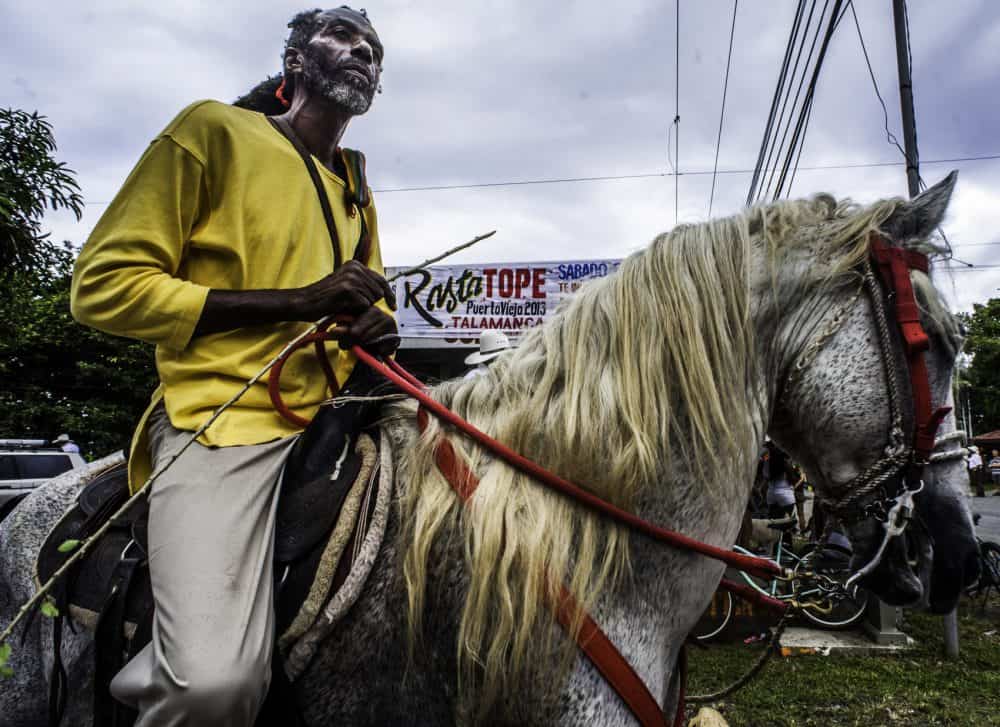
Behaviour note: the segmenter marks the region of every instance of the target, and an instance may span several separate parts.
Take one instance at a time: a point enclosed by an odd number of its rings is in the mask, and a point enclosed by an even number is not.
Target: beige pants
[[[137,727],[252,727],[269,683],[273,637],[272,556],[278,486],[285,459],[295,437],[258,445],[212,448],[195,443],[153,484],[150,496],[149,533],[149,562],[155,605],[152,641],[112,680],[111,691],[117,699],[140,710]],[[173,429],[161,405],[150,415],[150,445],[154,471],[188,439],[190,433]]]

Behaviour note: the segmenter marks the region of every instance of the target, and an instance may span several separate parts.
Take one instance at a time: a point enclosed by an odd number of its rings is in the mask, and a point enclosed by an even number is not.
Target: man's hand
[[[194,337],[256,325],[289,321],[312,322],[328,316],[343,314],[360,317],[365,316],[375,303],[383,297],[392,310],[396,310],[396,299],[391,287],[382,276],[355,261],[349,261],[333,273],[312,284],[302,288],[286,290],[257,290],[235,291],[212,289],[209,293],[194,333]],[[362,334],[369,330],[371,323],[358,330]],[[372,340],[358,336],[357,341]]]
[[[383,356],[391,355],[396,349],[400,342],[397,326],[395,319],[379,308],[372,306],[356,317],[348,329],[347,334],[338,339],[339,348],[346,349],[357,343],[372,353]]]
[[[296,291],[296,307],[297,319],[313,321],[329,315],[345,314],[359,316],[366,313],[376,301],[384,298],[391,309],[396,310],[396,299],[391,287],[382,276],[358,262],[353,260],[348,262],[326,277],[310,285]]]

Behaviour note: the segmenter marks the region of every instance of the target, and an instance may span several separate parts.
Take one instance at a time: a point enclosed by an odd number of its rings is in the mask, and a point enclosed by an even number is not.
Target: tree
[[[0,108],[0,437],[51,439],[63,432],[70,434],[88,456],[100,456],[124,447],[157,381],[151,346],[110,336],[75,323],[68,305],[74,252],[69,244],[54,245],[42,231],[41,219],[45,209],[70,209],[80,218],[83,202],[71,170],[51,157],[56,148],[51,125],[39,114]]]
[[[1000,298],[992,298],[984,304],[975,304],[973,313],[961,315],[968,331],[964,351],[972,357],[965,376],[968,382],[966,392],[971,401],[973,428],[977,434],[1000,429]]]
[[[69,244],[59,248],[45,241],[36,251],[40,270],[29,274],[19,272],[5,280],[6,294],[0,298],[0,436],[51,439],[63,432],[69,433],[88,457],[102,456],[125,447],[157,381],[151,345],[111,336],[75,323],[70,314],[69,299],[73,254]]]
[[[56,146],[51,126],[42,115],[13,109],[0,109],[0,277],[6,277],[13,271],[25,272],[38,270],[50,257],[45,247],[48,235],[41,232],[41,219],[45,209],[69,209],[80,219],[83,207],[83,200],[72,171],[52,157]]]

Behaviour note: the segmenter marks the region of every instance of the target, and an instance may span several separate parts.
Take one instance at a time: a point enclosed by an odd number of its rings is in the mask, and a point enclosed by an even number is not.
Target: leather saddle
[[[134,722],[136,714],[110,697],[109,686],[114,675],[151,640],[154,605],[147,563],[148,504],[144,494],[124,515],[112,521],[107,532],[91,545],[87,554],[58,581],[50,594],[58,611],[53,630],[54,661],[50,680],[49,727],[59,724],[65,705],[68,678],[59,658],[62,628],[67,619],[94,632],[95,650],[94,725],[101,727],[126,727]],[[353,445],[359,432],[371,424],[379,407],[374,402],[356,401],[322,408],[291,449],[283,474],[277,514],[274,552],[276,635],[282,634],[295,617],[310,588],[327,539],[336,524],[341,507],[363,464]],[[103,526],[129,497],[126,464],[106,470],[83,488],[76,503],[51,530],[36,561],[36,580],[45,583],[73,553],[67,541],[83,541]],[[294,727],[295,721],[290,719],[289,688],[275,650],[272,687],[257,725],[270,725],[280,711],[283,726]],[[369,396],[391,387],[365,366],[357,366],[339,393],[343,396]],[[349,555],[344,554],[334,579],[335,588],[349,572]]]

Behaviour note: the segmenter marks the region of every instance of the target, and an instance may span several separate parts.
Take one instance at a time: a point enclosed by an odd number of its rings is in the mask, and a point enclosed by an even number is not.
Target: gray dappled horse
[[[624,261],[617,275],[587,284],[543,326],[497,360],[487,376],[435,387],[433,396],[514,449],[646,519],[724,548],[734,542],[748,497],[757,446],[767,431],[801,463],[820,496],[837,498],[852,479],[884,454],[890,432],[886,370],[908,381],[900,347],[885,362],[873,326],[873,300],[860,289],[870,231],[881,230],[897,245],[926,249],[928,237],[944,215],[954,185],[954,174],[911,203],[892,199],[861,208],[826,196],[750,209],[732,218],[679,227]],[[560,574],[669,713],[676,698],[675,664],[682,642],[710,599],[723,570],[722,564],[634,536],[527,480],[435,423],[419,435],[412,405],[398,404],[385,409],[384,441],[391,442],[398,507],[393,508],[382,548],[362,595],[296,682],[300,706],[310,725],[634,724],[631,714],[542,607],[548,574]],[[918,506],[922,527],[911,528],[909,540],[895,539],[866,586],[893,604],[925,602],[938,611],[954,606],[974,551],[971,520],[963,498],[965,471],[960,460],[942,457],[927,467]],[[45,534],[76,493],[64,483],[35,491],[0,528],[0,624],[33,593],[30,562]],[[16,675],[0,687],[0,726],[44,725],[50,625],[37,619],[11,661]],[[912,274],[932,341],[928,362],[936,405],[947,401],[959,330],[924,274]],[[89,725],[88,636],[67,632],[63,650],[72,692],[66,724]],[[433,464],[433,443],[447,435],[481,480],[469,507],[460,504]],[[862,520],[849,528],[858,568],[869,560],[882,538],[879,525]],[[904,384],[903,429],[913,429]],[[941,431],[944,448],[955,422],[948,417]]]

